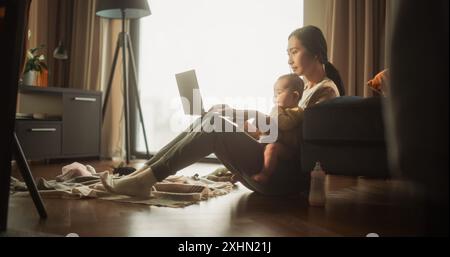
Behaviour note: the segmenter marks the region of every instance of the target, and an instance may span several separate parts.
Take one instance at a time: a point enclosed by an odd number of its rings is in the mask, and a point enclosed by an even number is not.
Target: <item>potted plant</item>
[[[23,84],[26,85],[38,85],[37,80],[39,76],[40,75],[47,72],[48,70],[47,66],[45,62],[45,57],[42,51],[43,50],[45,46],[41,44],[41,46],[27,50],[27,61],[26,61],[24,73],[23,78]]]

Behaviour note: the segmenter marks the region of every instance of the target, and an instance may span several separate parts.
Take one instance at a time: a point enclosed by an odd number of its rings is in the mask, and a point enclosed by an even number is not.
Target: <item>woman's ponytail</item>
[[[344,96],[345,95],[345,91],[342,80],[338,71],[328,60],[324,65],[325,66],[325,70],[327,77],[331,79],[336,85],[339,92],[340,96]]]

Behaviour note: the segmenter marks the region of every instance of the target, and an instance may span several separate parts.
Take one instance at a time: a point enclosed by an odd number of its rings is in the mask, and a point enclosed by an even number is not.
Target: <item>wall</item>
[[[304,25],[313,25],[321,29],[328,44],[331,39],[331,27],[326,23],[332,20],[327,16],[331,15],[332,0],[304,0]]]
[[[325,31],[325,29],[326,3],[330,0],[304,0],[304,25],[313,25],[318,27],[323,31]]]

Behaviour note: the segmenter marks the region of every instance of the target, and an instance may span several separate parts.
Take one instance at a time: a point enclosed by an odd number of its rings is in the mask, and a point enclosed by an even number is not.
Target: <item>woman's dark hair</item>
[[[327,77],[331,79],[336,85],[341,96],[345,95],[345,91],[343,83],[339,73],[337,69],[328,61],[327,48],[327,44],[324,36],[321,30],[314,26],[309,25],[296,30],[291,33],[289,37],[290,38],[294,36],[296,38],[301,42],[303,46],[309,53],[318,58],[319,62],[325,66],[325,70]]]

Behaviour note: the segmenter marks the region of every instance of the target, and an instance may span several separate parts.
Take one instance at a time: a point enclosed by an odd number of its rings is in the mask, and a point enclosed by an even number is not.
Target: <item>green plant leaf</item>
[[[48,68],[46,64],[47,63],[41,62],[40,64],[42,68],[46,69],[47,71],[48,69]]]

